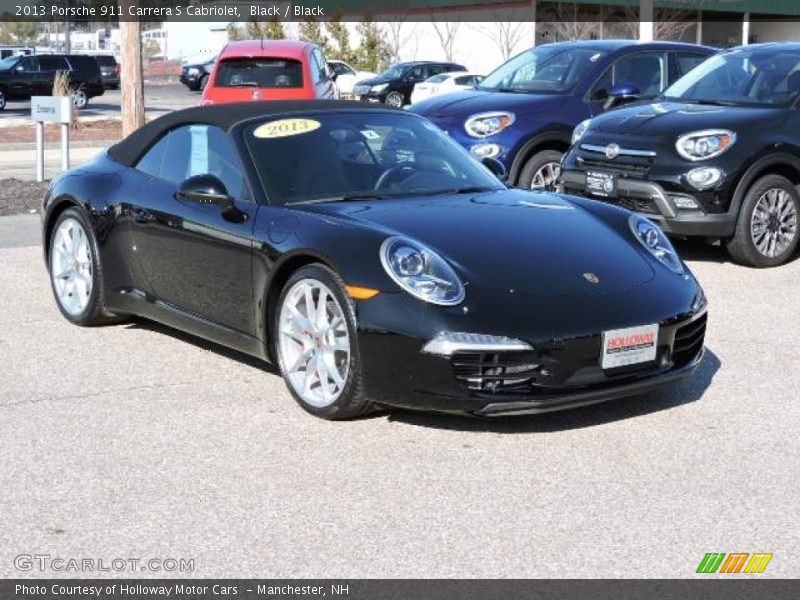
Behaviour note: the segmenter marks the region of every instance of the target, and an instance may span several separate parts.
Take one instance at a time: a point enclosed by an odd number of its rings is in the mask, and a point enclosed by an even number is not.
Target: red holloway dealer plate
[[[601,365],[603,369],[611,369],[655,360],[657,347],[658,333],[658,324],[646,325],[606,331],[602,336],[602,345],[603,349]]]

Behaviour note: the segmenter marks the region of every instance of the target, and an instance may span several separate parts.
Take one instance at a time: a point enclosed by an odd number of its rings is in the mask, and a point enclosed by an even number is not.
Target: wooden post
[[[139,21],[126,21],[120,20],[121,62],[121,104],[122,130],[123,138],[145,124],[140,25]],[[124,14],[128,14],[127,7],[136,3],[131,1],[122,3]]]

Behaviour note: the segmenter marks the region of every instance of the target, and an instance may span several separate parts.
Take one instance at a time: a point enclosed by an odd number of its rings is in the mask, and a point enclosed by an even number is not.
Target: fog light
[[[680,209],[695,209],[699,208],[699,207],[695,199],[688,196],[671,196],[671,198],[676,207]]]
[[[472,146],[471,150],[472,154],[479,158],[492,157],[498,156],[501,152],[502,148],[497,144],[489,143],[484,144],[480,144]]]
[[[720,169],[713,167],[701,167],[690,170],[686,175],[686,178],[689,184],[694,188],[700,190],[709,188],[718,184],[723,179],[723,173]]]

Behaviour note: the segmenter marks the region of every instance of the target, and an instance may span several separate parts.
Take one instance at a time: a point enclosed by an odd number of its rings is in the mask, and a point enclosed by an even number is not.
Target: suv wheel
[[[400,92],[394,91],[388,94],[385,100],[385,105],[395,108],[402,108],[404,103],[403,95]]]
[[[88,104],[88,98],[84,90],[80,89],[77,89],[72,91],[72,102],[75,109],[81,110],[85,108]]]
[[[197,89],[201,91],[204,90],[208,82],[208,75],[206,74],[207,75],[203,75],[199,82],[198,87]]]
[[[554,191],[561,169],[561,159],[563,155],[561,152],[554,150],[543,150],[533,155],[524,165],[518,180],[518,184],[519,188],[548,191]]]
[[[754,267],[772,267],[785,263],[791,256],[798,246],[798,211],[800,207],[800,195],[792,182],[780,175],[768,175],[756,181],[749,189],[744,199],[737,222],[734,237],[726,243],[728,251],[737,262]]]
[[[4,110],[6,106],[7,102],[5,92],[3,88],[0,88],[0,111]]]

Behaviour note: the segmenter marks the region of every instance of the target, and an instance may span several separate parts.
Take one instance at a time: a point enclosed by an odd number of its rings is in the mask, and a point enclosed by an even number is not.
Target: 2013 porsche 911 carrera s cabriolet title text
[[[358,416],[377,406],[398,406],[487,416],[544,412],[640,393],[692,373],[702,357],[707,304],[701,287],[656,224],[619,207],[587,199],[512,189],[501,183],[502,165],[489,158],[483,166],[422,116],[364,104],[316,101],[205,107],[179,111],[153,121],[91,162],[55,179],[44,201],[42,240],[55,298],[64,317],[78,325],[95,325],[138,314],[275,363],[295,399],[308,412],[330,420]]]

